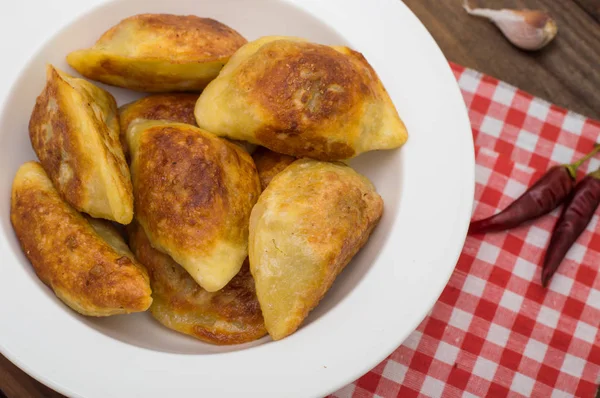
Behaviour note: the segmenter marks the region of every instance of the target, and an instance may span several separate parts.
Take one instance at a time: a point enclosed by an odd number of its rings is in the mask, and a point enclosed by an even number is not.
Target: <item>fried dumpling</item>
[[[186,269],[198,284],[210,292],[221,289],[238,273],[247,254],[249,215],[260,193],[260,184],[254,163],[249,155],[239,147],[199,128],[187,124],[156,122],[136,123],[127,133],[127,139],[131,153],[131,163],[136,219],[144,229],[153,247],[168,254]]]
[[[121,143],[126,156],[128,156],[128,149],[126,141],[126,134],[127,130],[136,123],[152,120],[158,120],[183,123],[189,124],[197,126],[194,115],[194,110],[195,104],[198,98],[198,94],[180,93],[168,93],[151,95],[125,105],[120,108],[119,116],[121,132]],[[255,146],[252,144],[240,141],[232,141],[250,153],[254,150]]]
[[[36,102],[29,124],[31,143],[42,165],[62,197],[76,209],[97,218],[109,219],[124,224],[131,222],[133,215],[133,197],[129,170],[119,140],[119,125],[116,103],[111,94],[82,79],[72,77],[48,64],[46,86]]]
[[[260,197],[251,214],[249,245],[250,269],[255,281],[258,299],[261,307],[267,330],[274,340],[282,339],[295,331],[328,290],[336,277],[365,243],[383,213],[383,202],[368,179],[362,176],[346,165],[302,159],[294,162],[274,178]]]
[[[238,32],[219,22],[209,18],[202,18],[192,15],[184,16],[165,14],[140,14],[125,19],[104,33],[91,49],[73,51],[67,57],[67,62],[82,75],[97,81],[138,91],[155,92],[182,91],[198,91],[204,88],[206,84],[216,77],[223,66],[235,51],[247,42]]]
[[[346,47],[333,47],[311,43],[299,38],[283,37],[264,37],[247,44],[237,51],[215,80],[206,87],[196,104],[195,113],[198,126],[220,136],[241,140],[264,146],[276,152],[298,157],[308,157],[324,160],[339,160],[353,157],[365,151],[396,148],[404,144],[408,134],[389,96],[375,72],[362,55]]]
[[[258,339],[266,334],[262,313],[256,297],[255,286],[246,261],[237,275],[222,289],[216,292],[208,292],[199,286],[184,269],[167,255],[160,252],[152,247],[142,228],[134,222],[128,228],[130,245],[138,260],[148,268],[152,290],[153,301],[150,311],[157,320],[167,327],[209,343],[223,345],[244,343]]]
[[[197,126],[194,115],[194,110],[195,104],[198,98],[198,94],[182,93],[168,93],[151,95],[122,106],[119,110],[119,117],[121,136],[121,144],[126,155],[128,155],[128,149],[126,139],[126,132],[135,123],[153,120],[159,120],[189,124]]]
[[[103,316],[145,311],[152,302],[148,275],[146,271],[135,259],[118,233],[108,221],[84,217],[61,198],[41,166],[35,162],[28,162],[20,167],[13,181],[11,207],[11,221],[22,248],[39,278],[54,291],[57,297],[74,310],[84,315]]]
[[[294,157],[274,152],[264,147],[260,147],[251,155],[254,161],[257,169],[262,189],[266,189],[271,180],[293,162],[297,159]]]

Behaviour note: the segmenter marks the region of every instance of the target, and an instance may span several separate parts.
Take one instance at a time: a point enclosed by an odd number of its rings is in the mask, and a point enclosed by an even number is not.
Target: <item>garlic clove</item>
[[[522,49],[531,51],[541,49],[554,39],[558,31],[556,23],[552,17],[547,13],[539,10],[514,10],[508,9],[496,10],[481,8],[471,8],[467,0],[465,0],[464,5],[465,10],[471,15],[487,18],[496,25],[508,40],[514,45]]]

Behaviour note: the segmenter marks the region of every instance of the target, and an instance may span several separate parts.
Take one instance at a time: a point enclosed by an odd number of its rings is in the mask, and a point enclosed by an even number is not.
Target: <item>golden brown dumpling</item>
[[[124,224],[131,222],[133,215],[133,198],[129,170],[119,140],[119,126],[116,103],[111,94],[82,79],[72,77],[48,64],[46,86],[36,102],[29,124],[31,143],[42,165],[63,198],[76,209],[89,214],[94,217],[112,220]]]
[[[365,243],[383,213],[383,202],[368,179],[362,176],[346,165],[303,159],[294,162],[274,178],[260,197],[251,214],[249,245],[250,265],[267,330],[274,340],[282,339],[295,331],[308,314],[318,303],[330,287],[336,277]]]
[[[153,247],[170,255],[177,263],[181,264],[204,289],[211,292],[221,289],[238,273],[247,254],[248,224],[251,210],[260,193],[260,185],[255,167],[250,155],[235,145],[193,126],[179,123],[154,122],[138,123],[128,130],[127,139],[131,153],[131,169],[133,182],[136,219],[144,229]]]
[[[194,115],[194,110],[195,104],[198,98],[198,94],[180,93],[169,93],[167,94],[157,94],[146,97],[125,105],[120,108],[120,112],[121,142],[125,153],[128,157],[128,149],[126,141],[126,133],[128,129],[136,123],[152,120],[158,120],[183,123],[189,124],[197,126]],[[250,153],[254,150],[255,146],[246,142],[238,141],[232,141]]]
[[[125,19],[104,33],[92,48],[72,52],[67,57],[67,62],[82,75],[97,81],[138,91],[155,92],[184,91],[198,91],[204,88],[206,84],[216,77],[223,66],[237,49],[247,42],[238,32],[215,20],[191,15],[185,16],[162,14],[140,14]]]
[[[407,132],[390,98],[375,72],[361,54],[346,47],[333,47],[311,43],[299,38],[281,37],[264,37],[247,44],[237,51],[216,79],[208,85],[198,100],[195,111],[196,120],[199,126],[220,136],[241,140],[264,146],[276,152],[298,157],[310,157],[323,160],[337,160],[350,158],[366,151],[399,147],[407,140]]]
[[[148,275],[143,267],[137,262],[116,230],[107,221],[85,218],[65,202],[61,198],[41,166],[35,162],[28,162],[21,166],[15,177],[12,188],[11,221],[24,253],[32,264],[39,278],[54,291],[57,296],[70,307],[83,315],[102,316],[144,311],[149,307],[152,301]]]
[[[246,261],[237,275],[221,290],[211,293],[201,288],[187,272],[167,255],[160,252],[152,247],[142,228],[134,222],[128,228],[130,245],[138,260],[147,267],[151,281],[153,301],[150,311],[157,320],[167,327],[192,336],[209,343],[222,345],[243,343],[255,340],[266,334],[262,313],[256,297],[255,286]]]
[[[169,93],[167,94],[161,94],[151,95],[122,106],[119,110],[119,116],[121,136],[121,144],[126,155],[128,155],[128,150],[126,140],[126,132],[134,123],[152,120],[159,120],[183,123],[189,124],[197,126],[194,115],[194,110],[195,104],[198,98],[198,94],[180,93]]]
[[[274,152],[264,147],[259,147],[252,155],[254,161],[257,169],[262,189],[264,190],[275,176],[297,159],[294,157]]]

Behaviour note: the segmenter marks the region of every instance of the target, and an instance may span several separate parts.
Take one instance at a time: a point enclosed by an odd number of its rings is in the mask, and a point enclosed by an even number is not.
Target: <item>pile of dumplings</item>
[[[45,85],[34,106],[29,125],[31,143],[40,162],[23,163],[14,177],[11,201],[11,221],[22,248],[39,278],[68,306],[84,316],[106,316],[148,311],[166,327],[213,344],[237,344],[252,341],[268,334],[276,341],[293,333],[324,296],[335,279],[366,242],[383,214],[383,202],[371,182],[341,161],[371,150],[399,148],[407,139],[407,131],[378,76],[361,54],[346,47],[320,45],[295,37],[268,36],[249,43],[234,29],[209,18],[160,14],[141,14],[125,19],[105,32],[92,48],[72,52],[66,57],[69,65],[86,78],[111,85],[154,94],[118,108],[113,95],[94,84],[48,65]]]

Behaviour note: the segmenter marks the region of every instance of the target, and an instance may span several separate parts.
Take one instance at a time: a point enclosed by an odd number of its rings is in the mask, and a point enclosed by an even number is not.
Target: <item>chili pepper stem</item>
[[[600,151],[600,144],[595,144],[594,149],[586,155],[575,162],[570,164],[566,165],[565,166],[570,175],[573,179],[576,179],[577,175],[577,171],[580,166],[589,159],[593,156]]]
[[[596,179],[600,179],[600,168],[595,171],[590,173],[589,172],[589,177],[590,176]]]

